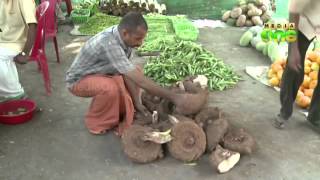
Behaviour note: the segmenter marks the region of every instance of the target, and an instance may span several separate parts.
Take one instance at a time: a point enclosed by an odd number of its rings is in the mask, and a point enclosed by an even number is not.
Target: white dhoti
[[[24,94],[24,90],[19,81],[19,78],[15,62],[13,60],[14,58],[19,52],[9,49],[0,47],[0,97],[8,98],[20,96]]]

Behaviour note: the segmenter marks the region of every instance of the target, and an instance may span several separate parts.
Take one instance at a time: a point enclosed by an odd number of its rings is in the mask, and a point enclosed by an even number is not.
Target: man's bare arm
[[[135,83],[140,87],[145,90],[149,93],[153,95],[161,97],[169,100],[173,102],[175,102],[177,97],[177,94],[176,94],[171,91],[167,89],[163,88],[151,80],[145,77],[142,72],[136,69],[132,71],[125,74],[125,78],[127,78]]]
[[[22,51],[25,53],[26,53],[27,56],[21,56],[21,54],[18,54],[14,59],[14,61],[20,64],[24,64],[28,62],[29,54],[32,47],[34,43],[36,35],[36,31],[37,25],[34,23],[30,23],[32,24],[27,24],[29,25],[27,37],[27,40],[24,47]]]
[[[32,24],[28,24],[28,31],[27,40],[23,49],[23,53],[24,52],[27,54],[29,54],[32,47],[34,43],[36,35],[36,31],[37,25],[34,23],[30,23]]]
[[[124,76],[124,80],[127,88],[132,98],[133,102],[133,103],[136,107],[137,104],[141,104],[141,100],[139,96],[139,92],[138,88],[139,88],[135,83],[135,82],[128,78],[129,77]]]

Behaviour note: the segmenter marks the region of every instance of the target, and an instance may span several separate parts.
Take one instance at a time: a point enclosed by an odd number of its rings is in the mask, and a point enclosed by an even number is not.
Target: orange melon
[[[308,58],[310,61],[317,62],[318,57],[320,56],[318,51],[312,51],[308,52]]]
[[[279,71],[277,73],[277,77],[280,81],[282,79],[283,71],[283,70]]]
[[[305,66],[304,71],[305,74],[309,74],[311,71],[311,67],[309,66]]]
[[[278,72],[284,69],[283,68],[280,64],[272,64],[271,68],[272,68],[273,71],[277,73]]]
[[[271,69],[269,69],[268,74],[268,78],[271,78],[276,76],[276,73]]]
[[[318,63],[317,62],[313,62],[311,66],[311,69],[314,71],[319,71],[320,68]]]
[[[319,80],[312,80],[309,85],[310,90],[311,89],[315,89],[317,85],[318,81]]]
[[[279,65],[284,66],[286,64],[286,60],[283,58],[279,58],[275,60],[274,64],[281,64]]]
[[[313,96],[314,90],[315,89],[304,89],[304,95],[310,97],[311,98]]]
[[[269,80],[269,84],[272,86],[279,86],[280,82],[280,81],[277,77],[273,77]]]
[[[309,77],[312,79],[310,80],[318,80],[318,71],[312,71],[309,73]]]
[[[299,87],[299,91],[303,92],[304,88],[302,85]]]
[[[305,64],[305,68],[306,66],[311,67],[312,62],[310,60],[306,59],[304,63]]]
[[[304,93],[300,90],[299,90],[296,97],[296,100],[300,99],[303,95],[304,97]]]
[[[309,88],[309,86],[311,79],[309,76],[305,75],[304,74],[304,79],[302,85],[304,88]]]
[[[320,55],[317,59],[317,63],[320,64]]]
[[[311,102],[311,98],[307,96],[304,96],[300,97],[300,98],[296,100],[296,102],[299,106],[303,108],[307,108],[310,104]]]

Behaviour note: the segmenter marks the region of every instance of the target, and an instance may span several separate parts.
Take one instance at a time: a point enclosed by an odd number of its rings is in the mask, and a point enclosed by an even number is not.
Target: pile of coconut
[[[142,95],[142,102],[151,113],[152,115],[146,117],[138,113],[135,116],[134,124],[125,131],[122,137],[122,143],[124,152],[128,158],[134,162],[141,163],[149,163],[164,158],[164,149],[166,148],[172,157],[185,163],[194,162],[198,160],[205,153],[209,153],[210,162],[213,168],[219,173],[223,173],[227,172],[235,166],[240,161],[240,155],[249,155],[253,153],[256,148],[256,143],[253,137],[242,128],[233,128],[218,107],[207,107],[207,101],[209,93],[207,89],[202,87],[200,83],[195,81],[196,78],[187,78],[187,79],[170,88],[179,93],[193,93],[198,97],[196,102],[190,102],[190,112],[182,112],[176,109],[173,103],[161,98],[153,96],[145,92]]]

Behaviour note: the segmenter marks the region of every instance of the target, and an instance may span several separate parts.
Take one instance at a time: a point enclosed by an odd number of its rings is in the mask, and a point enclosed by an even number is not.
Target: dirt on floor
[[[278,92],[261,84],[247,76],[244,71],[246,66],[268,65],[270,60],[252,48],[243,48],[238,45],[240,36],[246,29],[234,28],[201,29],[198,41],[224,61],[234,67],[235,71],[242,76],[243,81],[239,82],[235,88],[220,92],[211,92],[209,98],[209,105],[220,108],[226,115],[231,124],[246,128],[257,140],[257,151],[251,156],[242,156],[240,162],[229,172],[219,176],[210,165],[208,158],[204,156],[195,164],[183,164],[175,159],[169,157],[156,162],[144,165],[138,165],[132,162],[127,158],[122,150],[120,139],[111,132],[102,136],[90,135],[84,125],[84,116],[91,99],[74,97],[70,94],[65,86],[65,73],[82,46],[88,38],[69,36],[70,26],[61,26],[59,30],[58,41],[61,59],[61,64],[56,63],[55,52],[51,41],[47,43],[46,53],[48,58],[53,92],[50,97],[46,96],[41,75],[37,70],[36,62],[22,66],[18,66],[21,81],[30,98],[35,100],[42,111],[36,114],[33,120],[25,124],[14,126],[0,125],[0,180],[75,180],[101,179],[120,180],[146,180],[155,179],[160,180],[201,179],[205,180],[214,179],[237,180],[281,179],[292,180],[317,180],[320,176],[320,133],[314,130],[296,108],[287,128],[281,131],[273,128],[271,122],[280,107]],[[136,57],[134,61],[140,64],[145,61]]]

